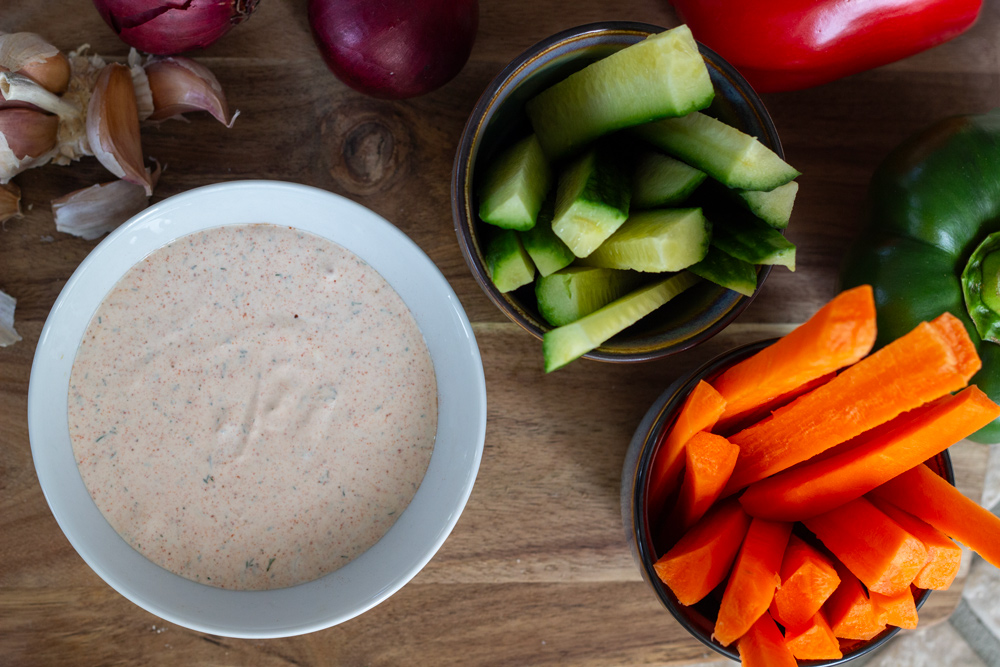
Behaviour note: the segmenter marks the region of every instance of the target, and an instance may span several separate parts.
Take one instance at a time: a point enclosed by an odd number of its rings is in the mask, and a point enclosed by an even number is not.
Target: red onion
[[[326,63],[336,76],[350,87],[374,97],[400,99],[421,95],[442,86],[456,76],[468,60],[478,27],[478,0],[310,0],[308,8],[309,20],[315,40]]]
[[[95,5],[104,20],[126,44],[145,52],[160,55],[170,55],[196,48],[207,47],[236,25],[246,20],[256,7],[259,0],[94,0]]]

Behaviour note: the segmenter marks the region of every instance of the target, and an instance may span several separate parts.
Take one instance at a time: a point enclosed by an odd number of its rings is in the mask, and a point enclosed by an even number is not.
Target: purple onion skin
[[[207,47],[225,34],[234,26],[249,17],[259,0],[94,0],[94,4],[105,21],[125,43],[147,53],[159,55],[171,55],[194,49]]]
[[[315,41],[327,65],[338,78],[352,88],[371,96],[386,99],[403,99],[422,95],[440,87],[456,76],[468,60],[478,30],[478,0],[309,0],[308,17]]]

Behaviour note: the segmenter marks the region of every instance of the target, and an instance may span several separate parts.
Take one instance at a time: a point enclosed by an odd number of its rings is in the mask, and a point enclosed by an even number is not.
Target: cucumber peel
[[[492,281],[500,292],[505,293],[532,282],[535,274],[535,268],[530,257],[523,247],[517,232],[510,230],[502,230],[491,239],[487,246],[485,256],[486,267]]]
[[[552,200],[548,200],[539,212],[535,226],[528,230],[521,232],[521,240],[524,247],[532,259],[541,276],[547,276],[571,264],[576,257],[569,248],[552,230],[553,208]]]
[[[552,230],[577,257],[586,257],[623,224],[628,215],[631,191],[628,177],[622,168],[618,156],[603,146],[589,151],[569,165],[559,177]]]
[[[757,274],[755,266],[748,262],[735,258],[712,244],[704,259],[688,268],[691,273],[724,287],[735,291],[746,296],[752,296],[757,286]]]
[[[782,234],[754,216],[746,215],[742,219],[728,218],[713,220],[713,234],[712,243],[730,255],[751,264],[785,265],[791,271],[795,271],[796,246],[785,238]]]

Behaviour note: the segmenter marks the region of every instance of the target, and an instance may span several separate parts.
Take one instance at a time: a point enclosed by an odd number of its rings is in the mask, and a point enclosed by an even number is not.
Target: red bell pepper
[[[947,41],[968,29],[977,20],[983,0],[671,0],[680,19],[688,25],[697,40],[717,52],[738,70],[758,92],[788,91],[811,87],[902,59]]]

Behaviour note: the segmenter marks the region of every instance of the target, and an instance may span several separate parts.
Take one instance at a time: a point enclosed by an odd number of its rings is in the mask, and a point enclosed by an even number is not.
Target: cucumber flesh
[[[661,150],[703,171],[730,188],[766,191],[771,190],[796,178],[800,173],[754,137],[702,113],[695,112],[681,118],[669,118],[639,126],[633,130],[639,137]]]
[[[526,111],[544,152],[552,160],[566,156],[592,140],[618,129],[665,117],[680,116],[708,106],[714,97],[714,90],[706,64],[689,29],[685,25],[656,34],[596,62],[547,89],[528,102]]]
[[[788,225],[798,190],[798,184],[795,180],[769,191],[737,190],[735,192],[745,206],[755,215],[775,229],[785,229]]]
[[[575,258],[574,254],[558,236],[552,231],[552,221],[554,213],[554,205],[551,199],[543,204],[534,227],[521,233],[522,244],[532,259],[541,276],[547,276],[571,264]]]
[[[642,276],[634,272],[592,267],[579,267],[573,266],[561,270],[548,276],[537,278],[535,285],[536,298],[539,310],[544,319],[554,326],[562,326],[575,321],[595,311],[636,288],[642,282]]]
[[[633,214],[621,227],[584,260],[585,265],[648,272],[667,272],[678,271],[702,260],[708,251],[711,235],[711,225],[706,219],[699,208],[686,209],[657,209]]]
[[[546,332],[543,337],[543,354],[546,373],[553,371],[599,346],[610,338],[655,310],[698,282],[699,278],[688,272],[682,272],[639,289],[570,324]]]
[[[755,292],[757,284],[757,274],[755,266],[748,262],[735,258],[712,244],[704,259],[688,268],[690,272],[705,279],[749,297]]]
[[[629,179],[623,168],[617,155],[603,148],[589,151],[569,165],[560,176],[557,191],[554,218],[552,224],[553,231],[570,249],[578,257],[586,257],[622,225],[627,218],[631,193]]]
[[[501,153],[488,168],[481,188],[479,215],[483,221],[502,228],[524,230],[532,228],[535,224],[539,210],[552,182],[551,170],[542,152],[536,136],[532,134]]]
[[[644,209],[670,206],[682,203],[707,177],[707,174],[680,161],[656,151],[647,151],[640,157],[633,176],[631,205],[632,209]]]
[[[486,251],[486,267],[492,281],[499,291],[505,293],[532,282],[535,272],[535,268],[530,257],[523,247],[517,232],[510,230],[502,230],[493,237],[488,244]]]
[[[712,243],[725,252],[750,264],[765,264],[786,266],[791,271],[795,271],[796,246],[786,239],[781,233],[754,216],[747,215],[739,217],[723,218],[713,220],[713,232]]]

